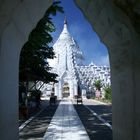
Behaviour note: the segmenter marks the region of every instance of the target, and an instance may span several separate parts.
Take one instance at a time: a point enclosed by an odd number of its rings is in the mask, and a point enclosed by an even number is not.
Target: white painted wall
[[[11,1],[7,0],[3,0],[2,4],[0,0],[0,56],[0,139],[5,140],[18,140],[18,68],[20,51],[23,45],[26,41],[30,32],[35,26],[38,20],[42,17],[46,10],[50,5],[51,4],[51,0],[22,0],[24,1],[16,0]]]
[[[104,0],[75,0],[92,26],[98,34],[103,42],[108,46],[110,56],[111,68],[112,85],[113,95],[113,140],[139,140],[140,138],[139,131],[140,133],[140,112],[139,108],[140,104],[140,93],[139,95],[140,88],[139,84],[140,78],[140,54],[139,56],[140,48],[140,44],[139,39],[131,23],[126,15],[115,6],[113,5],[112,1]],[[18,95],[18,70],[19,56],[20,50],[23,45],[26,41],[28,37],[29,33],[35,26],[37,22],[42,16],[53,0],[12,0],[12,2],[9,0],[0,1],[0,44],[0,112],[0,138],[3,140],[18,140],[18,104],[17,102],[18,98],[17,93]]]
[[[102,0],[90,0],[84,1],[80,0],[76,0],[77,5],[78,5],[94,29],[100,37],[101,41],[106,44],[109,52],[111,68],[111,77],[113,97],[113,140],[139,140],[140,138],[139,131],[140,133],[140,110],[138,109],[140,105],[140,93],[139,95],[140,87],[139,85],[140,81],[140,40],[136,32],[133,27],[129,18],[119,8],[114,5],[112,1]]]

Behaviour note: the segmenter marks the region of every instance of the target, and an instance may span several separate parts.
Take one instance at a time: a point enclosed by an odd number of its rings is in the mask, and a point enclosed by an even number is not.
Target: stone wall
[[[4,1],[0,1],[0,139],[5,140],[18,140],[18,70],[20,51],[22,47],[27,40],[28,36],[31,31],[35,26],[39,20],[44,14],[47,9],[51,4],[53,0],[2,0]]]
[[[91,24],[93,28],[97,33],[100,37],[101,41],[106,44],[109,52],[111,68],[111,77],[113,97],[113,140],[139,140],[140,138],[139,134],[140,130],[140,110],[138,110],[140,98],[140,94],[139,93],[140,89],[139,85],[140,81],[140,55],[137,53],[140,53],[140,47],[139,36],[137,33],[136,29],[132,23],[131,18],[127,15],[125,11],[116,5],[116,2],[114,5],[114,1],[100,0],[90,0],[86,1],[76,0],[77,4],[84,14],[87,19]]]
[[[140,138],[139,131],[140,133],[140,112],[139,108],[140,104],[140,93],[139,95],[140,87],[139,85],[140,81],[140,54],[139,56],[140,48],[140,41],[136,26],[131,22],[131,18],[127,15],[123,9],[110,0],[76,0],[77,5],[81,9],[85,16],[91,24],[94,29],[98,34],[102,42],[106,44],[108,49],[110,58],[112,83],[113,97],[113,140],[139,140]],[[38,20],[42,17],[46,10],[51,4],[53,0],[0,0],[0,67],[0,112],[0,136],[2,140],[17,140],[18,138],[18,72],[18,67],[20,51],[23,45],[26,41],[30,32],[35,26]],[[138,3],[136,6],[140,5]]]

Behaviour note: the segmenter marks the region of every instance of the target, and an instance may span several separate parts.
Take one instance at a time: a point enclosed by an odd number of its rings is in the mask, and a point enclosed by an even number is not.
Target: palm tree
[[[101,88],[103,85],[101,80],[96,80],[94,81],[94,85],[96,89],[97,90],[101,90]]]

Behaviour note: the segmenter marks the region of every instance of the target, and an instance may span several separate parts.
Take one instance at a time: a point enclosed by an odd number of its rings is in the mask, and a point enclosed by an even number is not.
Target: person
[[[97,89],[96,92],[96,97],[99,101],[101,95],[101,91]]]

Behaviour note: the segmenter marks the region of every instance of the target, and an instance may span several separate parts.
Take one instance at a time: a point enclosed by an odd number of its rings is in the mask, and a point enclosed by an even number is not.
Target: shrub
[[[112,99],[111,86],[110,85],[106,85],[104,88],[105,95],[105,99],[111,101],[112,101]]]

